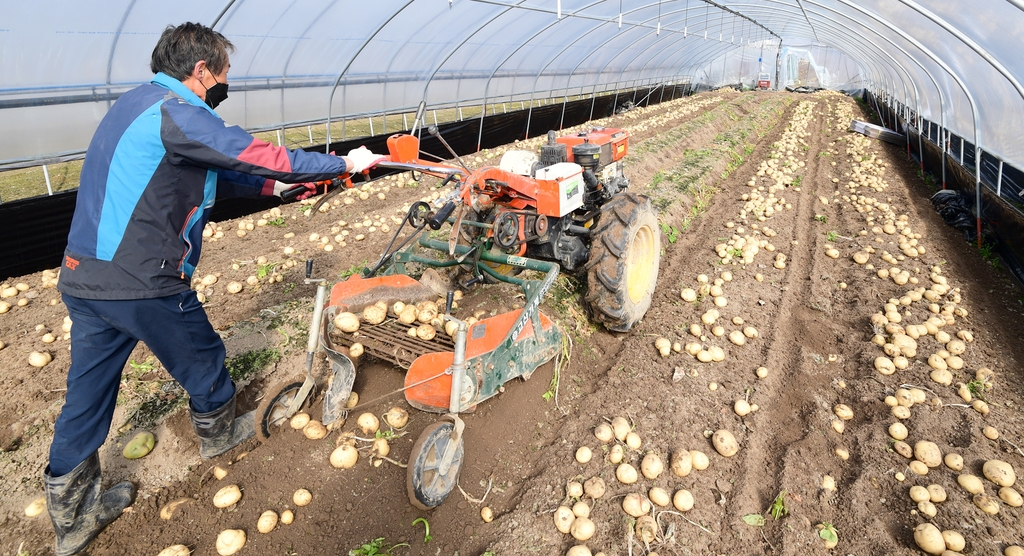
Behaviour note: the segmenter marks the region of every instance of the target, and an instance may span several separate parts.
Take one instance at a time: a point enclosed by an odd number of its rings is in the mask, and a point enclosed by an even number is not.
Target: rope
[[[431,381],[440,377],[447,373],[447,369],[438,374],[410,385],[392,391],[366,402],[360,403],[353,407],[344,409],[345,412],[355,411],[357,409],[365,408],[393,395],[418,386]]]

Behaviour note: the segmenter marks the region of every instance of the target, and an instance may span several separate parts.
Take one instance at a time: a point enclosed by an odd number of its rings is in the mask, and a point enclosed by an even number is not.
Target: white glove
[[[386,156],[375,154],[368,150],[364,145],[348,152],[347,157],[352,161],[352,167],[346,170],[351,174],[359,173],[374,166],[381,161],[387,160]]]

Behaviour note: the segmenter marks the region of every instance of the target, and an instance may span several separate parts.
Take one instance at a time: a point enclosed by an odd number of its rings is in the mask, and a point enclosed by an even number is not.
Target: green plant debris
[[[365,258],[361,265],[354,265],[340,273],[340,277],[343,279],[346,279],[356,274],[362,273],[365,268],[367,264],[367,260]]]
[[[838,542],[838,536],[837,531],[831,523],[825,522],[821,524],[822,528],[818,532],[819,537],[827,542],[834,543]]]
[[[817,214],[819,215],[815,215],[813,219],[818,222],[822,223],[827,224],[827,216],[825,215]]]
[[[384,537],[377,538],[366,542],[356,548],[349,551],[349,556],[371,556],[392,555],[395,549],[401,547],[408,547],[409,543],[401,543],[389,546],[385,541]]]
[[[225,365],[232,379],[238,381],[251,377],[266,368],[267,366],[280,360],[281,356],[280,352],[276,349],[272,348],[263,348],[265,349],[251,351],[240,354],[225,361]]]
[[[661,230],[665,233],[670,244],[675,243],[678,238],[679,230],[674,226],[669,225],[664,223],[659,223]]]
[[[765,517],[760,514],[749,514],[742,516],[742,520],[747,524],[751,526],[758,527],[763,527],[766,523]]]
[[[829,242],[834,242],[839,238],[839,234],[835,231],[830,231],[826,233],[826,240]]]
[[[786,491],[781,491],[770,506],[769,511],[772,517],[777,521],[789,513],[785,500]]]
[[[417,524],[422,523],[425,529],[424,534],[424,544],[427,544],[432,538],[430,534],[430,526],[428,520],[421,517],[416,519],[411,523],[414,528]]]
[[[286,226],[286,220],[282,215],[273,219],[267,221],[267,224],[273,226],[278,227],[282,227]]]

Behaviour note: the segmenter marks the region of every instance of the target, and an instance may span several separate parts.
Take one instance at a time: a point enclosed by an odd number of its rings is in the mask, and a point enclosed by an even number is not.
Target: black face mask
[[[214,86],[206,88],[206,98],[205,102],[211,109],[215,109],[222,102],[228,98],[228,83],[219,83],[214,75],[215,84]]]

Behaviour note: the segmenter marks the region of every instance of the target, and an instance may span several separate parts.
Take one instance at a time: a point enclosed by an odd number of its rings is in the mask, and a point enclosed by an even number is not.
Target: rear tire
[[[603,324],[609,331],[628,332],[645,314],[650,307],[658,276],[660,253],[660,232],[656,213],[649,198],[624,191],[602,206],[596,225],[592,228],[590,254],[586,265],[588,289],[585,300],[592,319]]]

